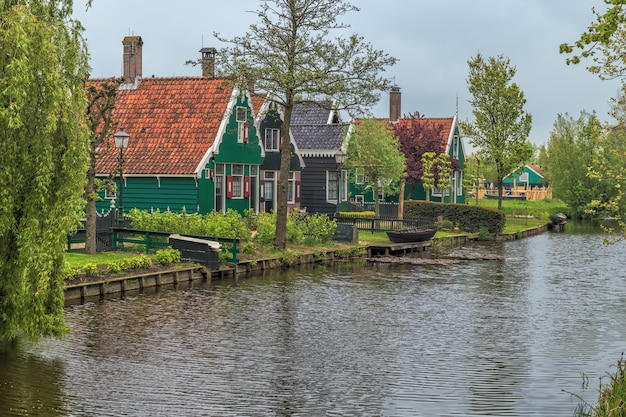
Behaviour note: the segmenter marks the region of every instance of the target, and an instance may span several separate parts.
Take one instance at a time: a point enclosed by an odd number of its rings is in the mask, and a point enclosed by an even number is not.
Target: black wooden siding
[[[337,166],[334,157],[323,158],[317,157],[304,157],[305,168],[302,170],[301,179],[301,199],[300,206],[308,211],[306,212],[313,213],[334,214],[336,210],[336,204],[326,202],[326,173],[329,169],[335,171]]]

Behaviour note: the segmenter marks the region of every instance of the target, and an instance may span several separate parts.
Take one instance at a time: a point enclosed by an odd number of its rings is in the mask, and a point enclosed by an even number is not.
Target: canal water
[[[67,307],[66,319],[73,332],[62,340],[47,340],[35,345],[22,342],[0,349],[0,416],[467,416],[572,416],[580,397],[592,403],[596,398],[600,378],[612,369],[626,347],[626,273],[622,265],[626,244],[604,246],[602,234],[568,225],[568,234],[549,233],[512,242],[479,242],[454,250],[456,254],[499,255],[496,260],[464,260],[454,264],[428,266],[385,264],[318,267],[131,296]]]

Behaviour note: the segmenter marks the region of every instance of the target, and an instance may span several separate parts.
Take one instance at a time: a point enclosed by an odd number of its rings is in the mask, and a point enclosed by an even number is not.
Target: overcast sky
[[[530,140],[536,144],[546,143],[557,115],[567,113],[577,118],[582,110],[596,112],[601,120],[610,120],[608,100],[618,92],[619,84],[615,81],[602,81],[586,71],[584,66],[567,66],[563,55],[558,53],[560,43],[575,41],[593,19],[591,6],[604,11],[603,0],[354,0],[360,11],[340,17],[339,21],[350,24],[352,32],[361,35],[375,47],[399,59],[398,63],[386,71],[385,76],[392,78],[402,91],[402,114],[417,111],[428,117],[450,117],[458,110],[460,120],[473,120],[466,80],[468,73],[467,62],[479,52],[485,57],[505,55],[518,70],[514,80],[526,95],[526,110],[534,116]],[[245,35],[251,23],[258,21],[254,12],[262,3],[258,0],[179,0],[174,2],[149,0],[95,0],[92,8],[85,12],[82,0],[75,0],[75,15],[84,25],[90,52],[93,77],[120,76],[122,71],[122,38],[128,35],[140,35],[143,40],[143,77],[200,75],[200,67],[185,66],[185,61],[199,58],[201,47],[224,47],[213,35],[215,31],[226,37]],[[371,110],[376,117],[388,117],[388,93],[382,93],[380,103]]]

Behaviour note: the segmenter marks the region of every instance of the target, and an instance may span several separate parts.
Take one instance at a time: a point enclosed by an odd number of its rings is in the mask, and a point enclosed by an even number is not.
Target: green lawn
[[[81,268],[86,264],[92,264],[103,265],[121,260],[125,258],[132,258],[138,254],[131,252],[102,252],[94,255],[90,255],[82,253],[66,252],[65,255],[65,259],[69,264],[71,268]]]
[[[520,215],[527,215],[536,218],[548,221],[551,214],[562,213],[568,214],[569,210],[568,205],[557,199],[553,199],[551,200],[539,200],[535,201],[513,200],[503,200],[502,205],[503,211],[508,215],[514,213]],[[478,199],[478,206],[497,208],[497,200],[493,199]],[[469,205],[476,205],[476,200],[470,200]]]

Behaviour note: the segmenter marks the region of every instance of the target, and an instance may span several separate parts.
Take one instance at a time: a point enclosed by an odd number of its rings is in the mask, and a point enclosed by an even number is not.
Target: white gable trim
[[[200,161],[194,172],[198,178],[200,178],[205,167],[211,157],[215,154],[219,154],[219,145],[221,144],[224,133],[235,104],[240,93],[239,89],[234,88],[231,94],[231,96],[225,112],[223,116],[215,139],[212,144],[207,150],[205,154]]]

